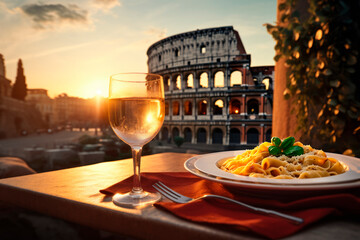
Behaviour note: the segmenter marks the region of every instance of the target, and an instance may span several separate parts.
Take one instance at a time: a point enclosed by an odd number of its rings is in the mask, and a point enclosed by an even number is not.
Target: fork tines
[[[153,185],[153,186],[159,193],[173,201],[180,197],[182,197],[176,192],[175,192],[171,189],[162,183],[163,182],[158,181],[158,182]]]

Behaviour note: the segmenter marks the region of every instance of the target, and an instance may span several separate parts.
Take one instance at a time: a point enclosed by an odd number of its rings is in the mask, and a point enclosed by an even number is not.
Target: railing
[[[256,121],[271,120],[272,118],[272,114],[250,114],[244,113],[242,114],[238,114],[218,115],[167,115],[165,116],[165,120],[166,122],[177,121],[185,120],[196,121],[213,121],[211,120],[220,121],[229,121],[227,120],[234,121],[241,120],[252,121]]]
[[[229,91],[230,92],[236,92],[238,91],[243,92],[256,90],[259,91],[265,91],[266,90],[264,85],[235,85],[237,86],[219,87],[196,88],[176,89],[172,90],[169,88],[168,87],[165,91],[166,94],[186,93],[206,92],[222,91],[225,92]]]
[[[232,55],[228,54],[230,55],[222,55],[210,56],[202,57],[188,58],[184,58],[174,61],[173,60],[166,62],[155,64],[157,60],[151,61],[149,61],[149,67],[150,71],[155,73],[159,71],[165,70],[170,68],[181,67],[188,67],[196,65],[207,64],[219,64],[228,63],[234,61],[249,61],[250,59],[250,55],[246,54],[238,55]]]

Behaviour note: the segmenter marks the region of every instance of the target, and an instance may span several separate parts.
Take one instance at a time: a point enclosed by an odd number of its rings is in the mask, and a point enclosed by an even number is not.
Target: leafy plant
[[[185,142],[185,139],[183,137],[177,136],[175,137],[174,138],[174,142],[178,148],[179,147]]]
[[[293,104],[292,112],[297,115],[297,131],[305,132],[308,141],[315,139],[330,143],[328,146],[322,146],[335,151],[343,151],[349,147],[356,155],[360,155],[360,80],[359,49],[360,45],[359,2],[348,0],[309,0],[308,17],[300,16],[299,12],[294,10],[296,6],[297,0],[287,0],[279,5],[280,21],[277,25],[265,24],[268,31],[276,41],[275,49],[276,53],[274,60],[278,61],[283,57],[288,68],[287,79],[287,87],[284,93],[285,99],[290,99]]]

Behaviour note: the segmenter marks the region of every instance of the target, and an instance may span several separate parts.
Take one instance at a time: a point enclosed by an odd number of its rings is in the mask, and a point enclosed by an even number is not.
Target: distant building
[[[54,112],[54,100],[49,97],[46,89],[28,89],[27,92],[26,101],[33,104],[40,112],[43,120],[46,124],[50,127],[55,125]]]
[[[63,93],[54,98],[54,116],[58,125],[63,125],[70,124],[74,127],[91,127],[94,123],[94,104],[92,100],[75,97],[68,96],[67,94]]]
[[[21,134],[34,132],[48,128],[70,125],[71,127],[84,128],[94,127],[99,125],[100,116],[106,104],[102,99],[84,99],[76,97],[71,97],[64,93],[59,95],[53,99],[48,96],[48,90],[39,88],[37,89],[29,89],[21,96],[26,96],[24,101],[12,97],[12,94],[14,86],[10,80],[6,78],[5,63],[3,56],[0,53],[0,138],[13,137]],[[23,81],[21,85],[26,87],[24,71],[21,60],[18,64],[18,72],[17,76],[21,76]]]
[[[33,132],[39,128],[43,128],[45,124],[42,120],[39,111],[35,109],[33,105],[29,103],[12,97],[13,87],[11,80],[7,79],[6,74],[5,62],[3,57],[0,53],[0,138],[12,137]],[[24,73],[22,68],[23,85],[26,89],[25,77]]]
[[[28,89],[26,101],[34,105],[40,112],[44,121],[47,123],[48,127],[54,127],[70,125],[72,127],[83,128],[92,127],[96,126],[96,103],[94,99],[84,99],[82,98],[69,96],[65,93],[60,94],[53,99],[49,97],[46,89]]]
[[[10,80],[6,78],[6,70],[3,56],[4,55],[0,54],[0,96],[10,97],[11,95],[12,89],[11,82]]]
[[[158,137],[163,141],[172,142],[175,136],[183,136],[188,143],[209,145],[224,149],[245,147],[243,145],[254,145],[271,138],[272,113],[272,89],[274,81],[274,66],[250,67],[251,61],[251,55],[247,54],[239,35],[232,27],[218,27],[187,32],[168,37],[151,45],[147,51],[149,72],[162,75],[164,79],[165,91],[165,121],[162,129]]]

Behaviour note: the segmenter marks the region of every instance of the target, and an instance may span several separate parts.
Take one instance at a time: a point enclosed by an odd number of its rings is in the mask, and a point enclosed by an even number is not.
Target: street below
[[[14,156],[24,158],[24,148],[41,148],[50,149],[59,148],[64,145],[72,143],[77,143],[77,139],[83,135],[87,135],[94,136],[96,131],[67,131],[63,131],[57,132],[50,134],[47,133],[35,134],[13,138],[5,139],[0,139],[0,156]]]

